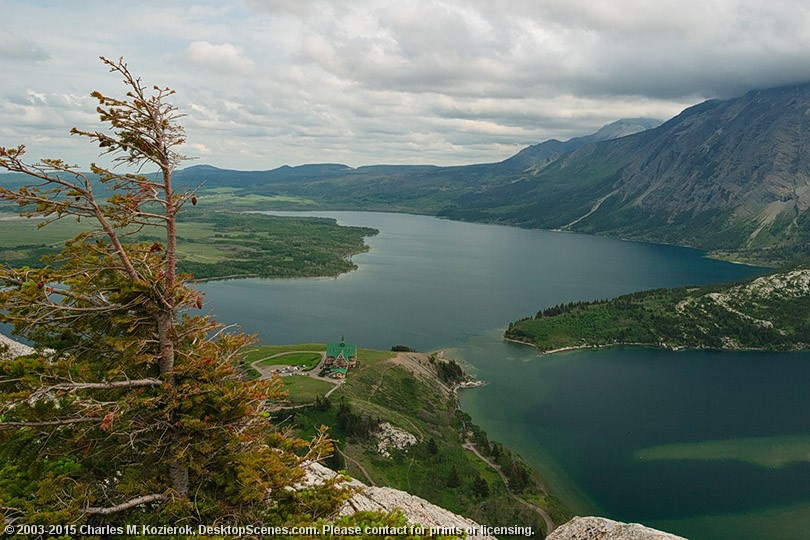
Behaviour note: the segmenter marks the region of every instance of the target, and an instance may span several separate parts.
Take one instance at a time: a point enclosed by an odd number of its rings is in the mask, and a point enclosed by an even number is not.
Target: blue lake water
[[[805,434],[810,457],[810,394],[804,390],[810,375],[810,354],[674,352],[643,348],[616,348],[541,356],[529,348],[501,341],[502,330],[509,322],[560,302],[611,297],[642,289],[737,280],[762,273],[760,269],[708,259],[698,250],[580,235],[447,221],[423,216],[359,212],[315,212],[320,216],[335,217],[342,224],[375,227],[381,234],[367,240],[372,250],[353,257],[360,269],[337,278],[289,280],[245,279],[202,284],[207,304],[223,322],[236,323],[270,343],[329,342],[344,336],[362,347],[387,349],[399,343],[425,351],[445,348],[490,384],[462,393],[462,406],[493,438],[513,447],[544,475],[551,489],[580,514],[591,513],[658,526],[697,539],[770,538],[810,538],[810,463],[802,455]],[[773,446],[790,458],[773,466],[761,449]],[[733,445],[739,455],[717,460],[704,444],[711,449]],[[661,448],[658,460],[640,457],[649,448]]]

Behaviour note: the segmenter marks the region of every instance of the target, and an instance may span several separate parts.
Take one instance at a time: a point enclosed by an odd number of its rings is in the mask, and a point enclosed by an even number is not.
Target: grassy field
[[[247,193],[237,188],[225,187],[203,189],[199,195],[199,203],[202,208],[210,207],[218,209],[229,208],[227,209],[283,208],[298,210],[308,210],[320,204],[316,201],[302,197],[279,195],[266,195]]]
[[[276,365],[299,366],[305,366],[310,369],[316,366],[323,356],[316,352],[291,352],[265,359],[261,361],[262,365],[272,366]]]
[[[283,377],[282,379],[285,388],[288,392],[288,400],[294,404],[309,403],[313,402],[318,396],[323,396],[334,387],[333,383],[307,376],[297,376],[296,375]]]
[[[196,208],[183,215],[177,227],[179,270],[193,274],[198,279],[246,276],[275,277],[302,277],[333,276],[354,269],[350,256],[367,250],[363,237],[374,235],[377,231],[368,228],[338,226],[335,220],[323,218],[286,217],[207,211]],[[67,219],[39,228],[42,220],[26,219],[6,219],[11,216],[4,214],[0,224],[0,261],[17,266],[36,266],[43,255],[57,251],[63,247],[64,242],[89,229],[88,223]],[[159,229],[145,229],[129,239],[132,241],[161,241]]]
[[[250,363],[270,357],[279,354],[297,351],[302,351],[325,352],[325,344],[310,343],[308,344],[282,345],[255,345],[245,348],[245,362]]]

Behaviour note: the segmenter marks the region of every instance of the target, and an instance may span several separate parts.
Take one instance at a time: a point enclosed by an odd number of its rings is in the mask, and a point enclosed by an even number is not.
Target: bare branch
[[[42,388],[47,391],[56,390],[100,390],[120,388],[130,388],[152,386],[160,386],[164,382],[157,379],[148,379],[141,379],[100,383],[62,383]]]
[[[83,513],[97,515],[112,515],[141,505],[158,502],[165,502],[171,499],[163,494],[152,494],[150,495],[141,496],[111,507],[88,507],[83,509]]]
[[[91,418],[81,417],[83,418],[78,418],[58,420],[33,422],[17,421],[4,421],[0,422],[0,430],[27,427],[44,427],[68,425],[82,423],[97,422],[101,422],[104,418]]]

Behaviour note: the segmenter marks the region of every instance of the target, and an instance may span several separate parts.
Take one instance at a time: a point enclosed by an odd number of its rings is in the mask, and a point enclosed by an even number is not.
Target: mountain
[[[530,146],[522,150],[517,154],[501,163],[526,170],[531,169],[540,170],[560,157],[590,143],[620,138],[654,128],[660,125],[662,121],[648,118],[634,118],[632,119],[622,119],[604,126],[600,130],[593,134],[585,136],[572,138],[564,142],[554,139]]]
[[[750,92],[731,100],[711,100],[692,107],[656,128],[613,140],[589,144],[571,152],[540,171],[513,182],[466,194],[439,214],[455,219],[501,222],[520,226],[569,230],[688,245],[757,261],[776,262],[791,258],[797,253],[810,254],[810,158],[807,141],[810,125],[810,84]]]
[[[810,157],[807,139],[810,117],[810,83],[755,91],[733,99],[710,100],[687,109],[660,126],[650,119],[628,119],[609,124],[594,134],[565,141],[552,140],[528,147],[503,162],[453,167],[381,165],[355,168],[339,164],[321,164],[279,168],[269,171],[229,171],[206,166],[191,167],[176,173],[177,180],[185,185],[224,189],[204,199],[215,205],[284,209],[358,209],[431,214],[458,220],[499,223],[530,228],[557,229],[690,246],[709,250],[716,256],[775,265],[810,253]]]
[[[222,169],[208,165],[195,165],[176,172],[175,178],[185,183],[198,183],[202,180],[210,187],[224,186],[241,187],[297,182],[337,181],[348,177],[367,180],[372,177],[385,176],[397,177],[401,175],[442,177],[458,173],[475,175],[481,171],[494,169],[499,172],[516,169],[539,168],[542,163],[547,164],[570,152],[590,143],[622,137],[658,126],[661,121],[647,118],[622,119],[604,126],[596,133],[570,139],[564,142],[553,139],[527,147],[515,155],[499,163],[449,167],[425,165],[372,165],[355,168],[342,164],[309,164],[292,167],[287,165],[264,171],[245,171]]]
[[[279,209],[296,209],[296,204],[286,199],[292,197],[305,202],[306,206],[298,208],[310,210],[319,207],[334,209],[358,209],[435,214],[454,206],[459,197],[472,192],[477,192],[507,184],[547,165],[563,155],[591,142],[618,137],[658,124],[657,120],[643,119],[624,119],[605,126],[596,133],[563,142],[552,140],[529,147],[509,159],[496,163],[442,167],[426,165],[377,165],[354,168],[340,164],[316,164],[293,167],[285,166],[266,171],[237,171],[220,169],[206,165],[193,166],[176,172],[175,179],[188,187],[203,184],[205,188],[232,188],[231,197],[242,195],[258,195],[275,199],[262,199],[263,204],[270,204]]]

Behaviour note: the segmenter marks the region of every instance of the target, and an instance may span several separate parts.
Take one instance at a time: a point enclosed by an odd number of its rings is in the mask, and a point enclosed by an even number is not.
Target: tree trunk
[[[169,463],[169,474],[173,489],[181,496],[187,498],[189,494],[189,471],[187,466],[182,459],[178,459]]]

